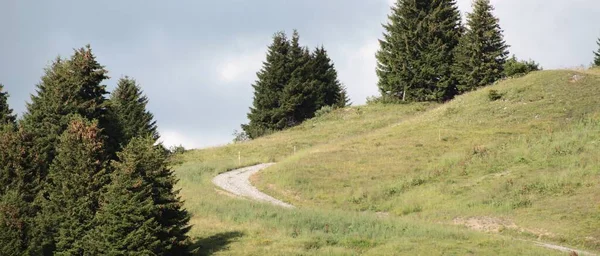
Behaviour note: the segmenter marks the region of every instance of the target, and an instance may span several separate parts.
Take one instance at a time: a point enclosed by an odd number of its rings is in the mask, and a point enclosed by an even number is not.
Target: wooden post
[[[241,151],[239,151],[238,154],[238,165],[242,166],[241,165]]]

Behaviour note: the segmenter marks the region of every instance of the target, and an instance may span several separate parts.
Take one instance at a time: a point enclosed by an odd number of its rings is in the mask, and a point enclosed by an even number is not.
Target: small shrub
[[[236,143],[243,142],[251,140],[250,139],[249,135],[244,131],[242,131],[234,130],[233,134],[232,134],[234,137],[233,142]]]
[[[332,106],[323,106],[323,107],[315,112],[315,117],[318,118],[323,116],[327,114],[332,112],[332,111],[336,109]]]
[[[402,104],[407,102],[405,100],[404,102],[400,96],[384,94],[380,96],[375,96],[367,97],[367,105],[384,104]]]
[[[187,151],[182,144],[177,146],[171,146],[169,150],[171,154],[176,155],[185,153]]]
[[[523,76],[531,72],[535,71],[542,70],[539,64],[532,60],[526,61],[519,61],[513,54],[513,57],[507,60],[504,66],[504,77],[514,77]]]
[[[490,101],[496,101],[502,99],[502,98],[504,95],[496,90],[490,90],[488,93],[488,97]]]

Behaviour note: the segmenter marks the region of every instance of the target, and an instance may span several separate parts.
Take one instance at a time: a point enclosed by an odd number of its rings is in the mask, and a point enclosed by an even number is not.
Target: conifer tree
[[[286,121],[284,128],[295,126],[307,119],[313,117],[317,107],[315,104],[318,91],[311,79],[311,72],[313,71],[310,66],[311,56],[309,50],[305,47],[300,46],[298,32],[294,31],[290,45],[290,49],[288,52],[288,60],[287,71],[290,75],[290,80],[284,87],[281,100],[282,104],[282,109],[285,113]]]
[[[19,194],[17,190],[11,189],[0,195],[0,252],[4,255],[23,255],[27,247],[27,232],[28,226],[26,215],[27,215],[26,210],[28,209],[28,205]]]
[[[146,110],[148,99],[143,93],[140,87],[133,78],[125,77],[119,80],[117,84],[117,88],[111,93],[109,109],[121,134],[118,139],[119,143],[124,146],[128,144],[131,139],[139,136],[143,137],[150,136],[156,140],[160,137],[159,136],[153,114]]]
[[[503,68],[508,56],[508,47],[504,40],[498,19],[491,13],[494,9],[489,0],[475,0],[473,3],[473,12],[467,15],[467,27],[465,35],[461,39],[456,56],[455,73],[459,82],[458,89],[459,93],[470,91],[493,83],[503,77]]]
[[[317,110],[324,106],[331,106],[344,107],[349,101],[346,94],[346,90],[339,81],[337,76],[337,72],[331,60],[323,46],[322,46],[315,49],[310,64],[310,70],[311,79],[317,92],[317,96],[315,105]]]
[[[16,116],[12,113],[13,110],[9,108],[8,101],[8,96],[9,96],[7,92],[3,92],[3,86],[4,85],[0,84],[0,125],[5,124],[15,124],[16,120]]]
[[[376,54],[377,64],[378,86],[382,95],[392,96],[408,101],[440,101],[452,98],[456,91],[456,82],[452,74],[452,65],[454,61],[454,51],[459,41],[462,31],[460,20],[460,14],[455,0],[424,1],[416,0],[398,0],[392,8],[392,13],[388,16],[389,22],[383,26],[385,30],[383,37],[380,41],[380,48]]]
[[[106,123],[105,86],[100,84],[107,78],[107,71],[96,60],[89,45],[84,48],[77,49],[69,60],[58,58],[45,70],[45,74],[37,86],[37,95],[33,95],[23,118],[23,126],[35,139],[32,154],[39,155],[38,164],[38,171],[43,178],[47,175],[49,166],[55,156],[58,138],[67,128],[71,114],[77,114],[89,120],[98,119],[101,125]]]
[[[250,138],[256,138],[275,130],[280,130],[286,127],[287,122],[285,112],[281,110],[282,105],[281,98],[284,86],[289,82],[291,75],[289,72],[288,53],[290,49],[290,44],[286,36],[283,32],[278,32],[273,37],[273,42],[268,48],[267,56],[262,68],[257,74],[257,80],[252,86],[254,90],[254,95],[253,104],[248,115],[250,122],[246,125],[242,125],[242,129],[248,134]]]
[[[50,171],[44,188],[43,195],[39,200],[43,210],[37,217],[35,225],[39,225],[40,230],[36,237],[35,243],[41,246],[41,253],[45,254],[52,253],[63,255],[82,255],[84,247],[82,243],[84,235],[92,229],[92,220],[99,206],[99,196],[109,181],[106,167],[105,169],[106,157],[104,150],[104,139],[97,121],[90,122],[79,116],[70,116],[71,120],[65,132],[60,136],[56,152],[57,154],[50,167]]]
[[[91,254],[132,254],[181,255],[185,253],[189,244],[187,233],[190,229],[188,212],[183,208],[183,203],[178,196],[174,186],[177,181],[173,173],[167,166],[166,159],[162,151],[154,146],[155,140],[150,136],[145,138],[136,137],[129,143],[119,155],[119,162],[113,162],[114,173],[106,194],[103,198],[102,208],[98,213],[94,221],[96,227],[84,240]]]
[[[5,233],[0,234],[0,252],[9,255],[21,255],[25,253],[30,243],[30,236],[35,226],[31,225],[31,219],[37,212],[37,208],[32,203],[36,195],[37,188],[40,186],[40,179],[37,175],[32,166],[35,161],[35,157],[29,153],[30,151],[32,139],[23,129],[18,128],[12,124],[4,124],[0,126],[0,229]]]
[[[154,204],[153,195],[153,183],[150,177],[155,170],[163,165],[163,158],[156,150],[151,147],[154,141],[153,137],[143,139],[136,137],[118,154],[119,162],[113,162],[112,182],[108,187],[108,192],[103,196],[102,206],[94,220],[95,229],[85,237],[86,254],[95,255],[124,255],[128,254],[159,255],[167,255],[165,241],[159,239],[161,228],[166,230],[170,227],[160,227],[158,220],[160,209]]]
[[[595,57],[594,60],[594,66],[600,66],[600,37],[597,42],[599,48],[598,51],[594,52]]]

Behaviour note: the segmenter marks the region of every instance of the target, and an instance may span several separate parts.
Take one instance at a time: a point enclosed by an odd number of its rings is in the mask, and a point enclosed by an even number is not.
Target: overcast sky
[[[78,1],[58,0],[54,1],[0,0],[0,81],[11,96],[9,103],[16,112],[22,113],[46,66],[58,55],[66,57],[72,55],[72,49],[90,44],[100,63],[106,66],[112,78],[105,83],[112,91],[118,78],[127,75],[137,80],[150,100],[148,109],[155,114],[163,140],[168,145],[183,144],[187,149],[225,144],[232,140],[232,131],[247,121],[246,114],[252,101],[252,84],[265,56],[266,48],[275,32],[282,30],[290,34],[293,28],[299,29],[302,44],[312,48],[323,44],[336,64],[341,82],[345,84],[354,105],[364,104],[366,97],[377,94],[374,54],[378,47],[377,40],[383,31],[381,25],[386,22],[392,0],[192,0],[166,1],[132,0]],[[567,68],[592,63],[592,51],[597,50],[596,40],[600,35],[600,0],[492,0],[512,53],[523,59],[534,59],[546,69]],[[470,10],[470,0],[458,0],[462,12]]]

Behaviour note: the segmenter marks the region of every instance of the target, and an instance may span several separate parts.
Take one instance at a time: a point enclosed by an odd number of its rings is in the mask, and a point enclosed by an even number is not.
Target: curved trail
[[[274,163],[266,163],[234,170],[223,173],[215,177],[212,181],[215,185],[227,191],[236,195],[249,198],[254,200],[266,202],[286,208],[296,208],[292,205],[281,201],[261,192],[255,187],[251,185],[249,180],[250,176],[270,166],[274,165]],[[535,245],[551,249],[568,253],[575,252],[579,255],[597,256],[599,254],[574,249],[558,245],[540,242],[539,241],[521,240],[533,243]]]
[[[274,165],[274,163],[267,163],[243,168],[223,173],[215,177],[212,181],[215,185],[229,192],[239,196],[250,198],[254,200],[266,202],[287,208],[294,208],[294,206],[292,205],[276,199],[264,193],[260,192],[257,188],[250,184],[249,180],[250,176],[265,168]]]

